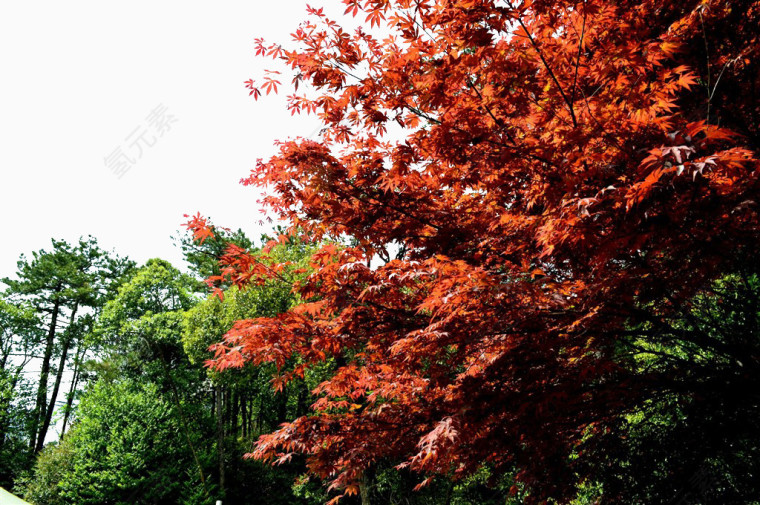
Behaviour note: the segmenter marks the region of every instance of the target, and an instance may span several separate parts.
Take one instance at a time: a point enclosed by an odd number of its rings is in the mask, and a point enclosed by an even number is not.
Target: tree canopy
[[[727,334],[702,322],[721,313],[698,306],[706,293],[722,288],[721,300],[730,300],[730,289],[715,287],[721,278],[749,286],[757,282],[759,112],[754,90],[760,89],[759,2],[723,0],[654,1],[564,0],[343,0],[347,12],[365,23],[351,32],[314,7],[293,35],[293,47],[257,40],[257,53],[285,66],[246,83],[255,98],[281,88],[281,71],[293,74],[290,112],[317,114],[323,125],[320,138],[283,141],[276,156],[259,162],[244,183],[265,188],[268,211],[289,224],[290,235],[352,241],[344,248],[328,242],[311,256],[312,273],[295,284],[301,303],[279,316],[240,320],[215,348],[217,369],[272,362],[280,368],[279,385],[333,359],[338,370],[316,388],[313,411],[258,439],[253,457],[280,462],[305,453],[310,471],[344,494],[358,494],[363,478],[384,461],[420,473],[423,485],[436,474],[462,480],[487,466],[496,474],[514,474],[513,492],[528,502],[575,497],[579,484],[601,479],[604,458],[618,453],[627,462],[637,460],[621,448],[628,433],[648,429],[638,421],[655,402],[668,397],[679,410],[656,408],[658,416],[686,416],[695,422],[704,410],[704,383],[729,378],[733,387],[751,392],[760,360],[754,331]],[[673,457],[656,468],[670,489],[652,490],[650,501],[672,500],[666,493],[685,488],[702,465],[719,465],[717,443],[702,451],[678,453],[691,432],[684,426],[671,432]],[[268,265],[239,248],[229,247],[214,281],[242,286],[282,277],[285,266]],[[732,426],[727,403],[717,406],[706,434]],[[616,475],[606,487],[605,499],[613,503],[633,492]],[[741,496],[740,485],[730,479],[712,488],[713,498]],[[187,223],[200,241],[214,235],[205,219],[197,215]],[[642,480],[647,467],[625,467],[632,480]],[[754,425],[741,416],[742,432],[753,433]],[[739,319],[757,312],[750,306]],[[297,356],[297,368],[284,366]]]
[[[1,280],[7,286],[0,301],[0,329],[2,336],[0,367],[0,451],[9,450],[3,462],[28,460],[42,449],[50,430],[65,374],[70,370],[73,375],[66,401],[63,431],[67,422],[80,372],[80,366],[88,351],[85,337],[91,329],[93,318],[124,276],[134,267],[134,263],[102,250],[92,236],[72,244],[53,238],[50,251],[43,249],[32,253],[31,258],[21,255],[16,276]],[[1,469],[2,481],[12,480],[22,464]],[[19,439],[24,431],[29,451],[20,448]],[[31,391],[31,378],[38,376],[34,398]],[[73,354],[73,370],[69,368],[71,355]]]

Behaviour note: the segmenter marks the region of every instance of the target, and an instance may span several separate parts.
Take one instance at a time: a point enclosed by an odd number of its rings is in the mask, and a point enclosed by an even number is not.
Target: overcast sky
[[[221,225],[243,229],[256,239],[263,229],[257,224],[261,217],[256,191],[237,182],[248,174],[256,159],[273,154],[272,140],[312,134],[318,124],[311,118],[291,118],[281,98],[253,101],[242,83],[258,76],[269,62],[253,56],[253,38],[260,36],[272,41],[286,41],[304,16],[305,0],[203,2],[135,0],[121,3],[90,1],[3,2],[0,8],[0,127],[3,133],[0,142],[0,208],[3,217],[0,238],[0,278],[14,273],[19,254],[49,246],[51,237],[74,240],[83,235],[95,235],[102,246],[140,262],[158,256],[179,264],[180,258],[169,237],[180,228],[185,213],[201,212]]]

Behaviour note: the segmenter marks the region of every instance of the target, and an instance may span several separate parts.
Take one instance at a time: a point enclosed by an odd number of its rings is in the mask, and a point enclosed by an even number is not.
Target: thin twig
[[[702,14],[702,10],[701,6],[697,9],[698,11],[702,28],[704,42],[705,46],[706,70],[707,84],[706,89],[707,93],[706,118],[706,124],[709,125],[710,123],[711,94],[710,92],[711,84],[710,61],[709,54],[709,48],[704,21]]]
[[[517,21],[525,33],[532,46],[537,53],[547,71],[554,82],[567,106],[574,126],[577,127],[577,119],[574,112],[572,103],[568,98],[558,80],[542,51],[538,44],[532,36],[523,22],[521,16],[517,15]],[[512,9],[514,8],[509,0],[506,0],[507,5]]]
[[[580,60],[582,53],[583,41],[585,33],[586,17],[586,13],[584,8],[583,22],[581,32],[579,39],[579,43],[578,54],[576,61],[574,73],[574,77],[572,89],[571,100],[571,106],[574,105],[575,95],[576,91],[577,83],[578,72],[580,64]]]

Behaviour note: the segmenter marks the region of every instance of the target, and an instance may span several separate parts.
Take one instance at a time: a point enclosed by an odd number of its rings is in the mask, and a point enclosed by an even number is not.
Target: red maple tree
[[[717,0],[582,0],[344,0],[346,11],[369,25],[349,32],[316,8],[294,34],[294,49],[257,40],[257,53],[285,63],[294,74],[291,112],[317,114],[323,125],[320,140],[298,139],[280,143],[278,155],[259,163],[244,183],[267,189],[264,205],[295,232],[315,240],[352,238],[351,246],[324,245],[312,258],[313,273],[295,287],[305,302],[279,317],[239,321],[218,345],[212,365],[220,369],[272,361],[281,366],[296,355],[300,365],[278,376],[279,385],[330,358],[338,364],[333,376],[318,387],[312,413],[258,439],[253,457],[284,462],[294,453],[307,454],[309,470],[349,495],[357,492],[362,473],[379,461],[391,461],[425,475],[467,476],[486,462],[496,472],[514,472],[533,500],[570,498],[583,475],[583,443],[662,389],[661,384],[620,356],[619,343],[636,331],[645,338],[668,321],[711,282],[754,261],[759,229],[757,205],[760,134],[759,1]],[[224,277],[241,285],[279,273],[239,249],[226,255]],[[261,83],[245,83],[255,97],[277,91],[279,74],[271,71]],[[680,337],[709,350],[720,343],[693,331]],[[198,216],[191,226],[201,238],[208,228]]]

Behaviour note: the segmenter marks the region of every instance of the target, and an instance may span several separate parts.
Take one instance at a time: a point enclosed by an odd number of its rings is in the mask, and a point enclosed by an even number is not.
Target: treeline
[[[209,297],[202,279],[218,272],[217,259],[231,241],[249,249],[253,244],[241,233],[223,233],[199,247],[184,239],[178,241],[194,275],[185,274],[164,260],[154,259],[141,266],[101,249],[93,237],[72,244],[53,239],[51,247],[21,258],[15,277],[5,279],[0,306],[2,337],[0,360],[0,485],[17,492],[36,504],[173,503],[212,503],[218,498],[230,503],[246,503],[246,496],[266,496],[269,503],[297,503],[290,486],[303,469],[296,464],[274,470],[242,458],[256,436],[307,409],[306,382],[276,395],[270,386],[271,371],[264,365],[221,376],[204,368],[204,361],[212,356],[207,350],[236,319],[278,314],[294,302],[289,286],[273,283],[242,292],[230,290],[224,300]],[[309,247],[294,243],[281,246],[274,254],[297,263],[305,257]]]
[[[0,482],[6,486],[18,472],[29,465],[32,457],[43,449],[55,412],[62,415],[61,434],[68,428],[73,404],[83,372],[83,363],[94,343],[90,337],[98,314],[108,299],[112,298],[118,285],[134,270],[135,263],[103,252],[92,237],[73,245],[60,241],[52,240],[52,250],[35,252],[31,258],[21,257],[15,278],[3,278],[6,288],[0,301],[0,330],[3,334],[0,349],[0,381],[3,390],[0,399]],[[64,374],[72,375],[67,391],[62,391]],[[55,410],[62,398],[63,408]]]
[[[259,435],[273,431],[282,423],[307,414],[314,399],[309,393],[336,368],[332,361],[277,390],[272,385],[273,363],[216,372],[203,364],[214,355],[208,351],[237,320],[276,316],[299,302],[288,283],[278,279],[242,291],[225,284],[223,297],[209,296],[204,279],[219,274],[218,260],[229,244],[255,250],[251,241],[240,232],[217,230],[215,236],[199,245],[187,237],[177,240],[192,273],[186,274],[164,260],[153,259],[142,265],[101,249],[93,237],[71,244],[53,239],[51,247],[21,258],[16,275],[5,279],[0,305],[2,340],[0,359],[0,485],[14,491],[36,505],[91,504],[187,504],[222,503],[321,504],[330,499],[323,483],[307,474],[303,457],[273,467],[245,457]],[[356,503],[505,503],[511,482],[493,481],[487,469],[465,482],[454,483],[440,478],[420,492],[413,492],[419,477],[397,469],[391,461],[374,469]],[[288,278],[292,282],[305,274],[313,246],[292,240],[269,251],[267,261],[291,264]],[[285,367],[295,367],[297,360],[291,359]]]

